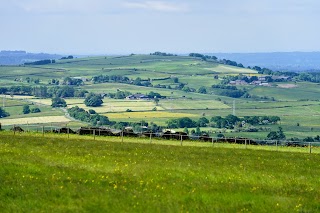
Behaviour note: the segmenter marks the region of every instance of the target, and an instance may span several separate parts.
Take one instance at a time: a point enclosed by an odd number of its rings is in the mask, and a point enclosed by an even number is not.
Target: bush
[[[63,98],[55,97],[56,98],[52,98],[52,102],[51,106],[55,108],[58,107],[65,107],[67,106],[66,102]]]
[[[0,118],[7,117],[11,115],[0,107]]]
[[[96,114],[96,111],[92,109],[90,109],[87,111],[91,114]]]
[[[37,108],[32,108],[31,111],[31,113],[38,113],[42,111],[40,109],[36,107]]]
[[[77,106],[69,109],[68,110],[69,115],[74,118],[82,121],[90,123],[94,125],[110,125],[111,123],[108,118],[108,117],[101,115],[97,114],[99,113],[93,114],[91,114],[83,109]]]
[[[23,114],[29,114],[30,113],[30,109],[29,105],[24,105],[23,108]]]
[[[86,98],[84,102],[86,106],[96,107],[101,106],[103,102],[101,96],[99,95],[93,94],[95,93],[90,93],[87,98]]]

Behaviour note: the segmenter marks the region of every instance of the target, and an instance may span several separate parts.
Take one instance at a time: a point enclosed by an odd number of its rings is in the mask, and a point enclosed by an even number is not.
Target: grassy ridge
[[[205,212],[292,212],[296,211],[305,212],[318,212],[320,208],[320,202],[319,179],[320,171],[318,163],[320,159],[319,154],[310,154],[276,152],[225,148],[164,146],[138,143],[113,143],[118,139],[112,138],[108,141],[95,141],[76,137],[72,139],[43,138],[34,136],[19,136],[13,137],[1,133],[0,144],[0,207],[3,212],[45,212],[70,211],[83,212],[88,211],[95,212],[99,211],[118,212]],[[139,142],[140,139],[130,139]]]

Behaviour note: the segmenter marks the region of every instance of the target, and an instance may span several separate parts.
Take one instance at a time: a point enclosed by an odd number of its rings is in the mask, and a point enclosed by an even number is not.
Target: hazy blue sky
[[[149,0],[0,0],[0,49],[11,50],[26,50],[30,52],[39,52],[85,54],[140,53],[147,53],[155,51],[164,51],[177,53],[200,52],[256,52],[291,51],[320,51],[320,0],[198,0],[161,0],[157,1]]]

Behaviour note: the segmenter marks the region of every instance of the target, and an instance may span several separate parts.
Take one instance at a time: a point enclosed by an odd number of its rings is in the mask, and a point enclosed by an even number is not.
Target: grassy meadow
[[[108,137],[97,138],[73,136],[69,139],[64,135],[45,137],[33,134],[32,135],[18,134],[13,137],[10,133],[2,132],[0,139],[0,207],[2,212],[99,212],[103,211],[114,212],[282,212],[320,212],[319,154],[309,154],[290,151],[300,148],[287,148],[286,152],[278,151],[256,150],[248,145],[248,149],[217,146],[212,147],[209,143],[196,143],[205,146],[201,147],[190,145],[180,146],[179,142],[169,141],[154,141],[150,145],[148,139],[126,139],[122,144],[120,138]],[[156,143],[168,144],[162,146]]]

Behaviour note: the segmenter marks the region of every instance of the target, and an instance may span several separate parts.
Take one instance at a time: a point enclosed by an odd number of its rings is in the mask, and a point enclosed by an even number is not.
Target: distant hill
[[[51,59],[59,59],[63,56],[55,54],[39,53],[28,53],[25,51],[1,51],[0,54],[0,65],[16,65],[23,64],[26,62],[32,62],[40,60]]]
[[[227,59],[235,61],[242,64],[246,66],[256,66],[265,67],[271,69],[275,71],[293,71],[297,72],[306,71],[320,71],[320,52],[276,52],[272,53],[206,53],[209,55],[213,55],[221,59]]]

